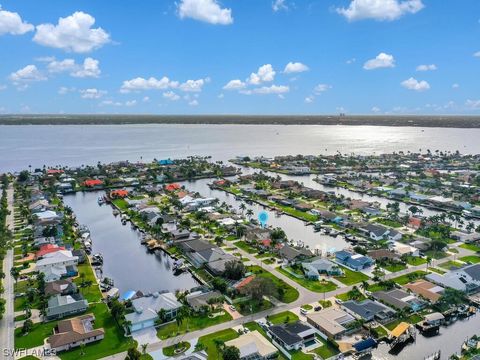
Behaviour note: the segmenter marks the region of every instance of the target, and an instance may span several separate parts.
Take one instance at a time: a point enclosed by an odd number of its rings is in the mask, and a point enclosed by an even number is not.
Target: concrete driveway
[[[133,332],[132,336],[134,340],[138,342],[139,346],[143,344],[149,344],[154,343],[159,341],[159,339],[156,334],[157,333],[155,328],[153,327],[149,327],[151,328],[148,328]]]

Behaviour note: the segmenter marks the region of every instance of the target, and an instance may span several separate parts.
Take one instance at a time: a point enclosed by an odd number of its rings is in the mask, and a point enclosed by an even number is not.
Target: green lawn
[[[469,256],[464,256],[459,259],[465,262],[469,262],[473,264],[479,263],[480,261],[480,257],[478,256],[473,255]]]
[[[321,341],[323,344],[323,346],[317,348],[312,351],[324,359],[327,359],[339,353],[339,350],[330,342],[326,340],[325,340],[319,336],[317,336],[317,340]]]
[[[234,245],[250,254],[258,253],[257,252],[257,250],[245,242],[246,241],[240,240],[242,241],[237,241],[233,243]]]
[[[268,316],[268,320],[273,324],[279,324],[296,322],[299,319],[297,315],[289,311],[285,311],[277,314],[271,315]]]
[[[81,293],[87,301],[92,302],[99,302],[102,298],[102,294],[96,281],[96,278],[94,274],[91,266],[87,260],[84,264],[80,264],[77,266],[79,274],[74,280],[74,283],[76,283]],[[92,285],[85,287],[80,287],[82,280],[81,274],[85,274],[83,280],[92,282]]]
[[[216,360],[221,359],[216,346],[215,340],[226,342],[230,340],[236,339],[239,335],[235,330],[231,329],[228,329],[217,332],[203,336],[198,339],[198,343],[205,345],[208,356],[208,360]]]
[[[407,258],[406,256],[406,261],[409,265],[416,266],[417,266],[428,263],[427,262],[427,260],[421,257],[408,256]]]
[[[283,289],[283,297],[278,299],[281,301],[286,303],[290,303],[298,299],[300,293],[294,288],[268,271],[263,269],[256,265],[247,267],[247,270],[256,274],[257,276],[271,279],[278,289]]]
[[[128,209],[128,204],[125,199],[116,199],[111,202],[118,207],[121,211],[124,211]]]
[[[179,342],[179,343],[169,346],[163,348],[162,351],[164,355],[169,357],[178,355],[187,351],[190,347],[191,346],[189,342]],[[176,352],[177,348],[178,350],[182,349],[184,351],[178,352]]]
[[[371,329],[374,334],[376,334],[376,337],[379,339],[383,337],[387,337],[389,335],[383,326],[378,326],[376,327]]]
[[[66,352],[59,353],[59,357],[63,360],[75,360],[79,358],[83,359],[92,360],[108,356],[116,353],[125,351],[135,343],[129,338],[124,337],[123,330],[119,328],[114,320],[110,315],[108,308],[104,303],[90,305],[88,313],[93,313],[96,319],[95,324],[95,328],[104,328],[105,332],[105,338],[98,342],[86,346],[85,351],[85,355],[80,356],[80,348]],[[26,336],[21,336],[21,329],[15,329],[15,348],[30,348],[42,345],[45,338],[51,335],[57,322],[53,321],[45,323],[37,323],[33,325],[33,330]]]
[[[202,329],[225,322],[229,321],[232,319],[231,315],[226,312],[223,315],[212,318],[205,316],[192,316],[187,320],[186,318],[182,323],[178,329],[176,322],[172,322],[165,324],[158,328],[157,332],[157,336],[161,339],[165,339],[176,336],[178,334],[182,334],[193,331]]]
[[[300,285],[314,292],[323,293],[335,290],[337,287],[335,284],[329,281],[322,281],[310,280],[303,278],[298,278],[286,271],[282,268],[279,268],[278,271],[296,282]]]
[[[439,260],[437,259],[442,259],[448,256],[448,255],[446,252],[438,251],[429,250],[425,252],[425,255],[433,259]]]
[[[444,274],[447,272],[445,271],[437,268],[431,267],[428,268],[428,269],[433,272],[440,274]]]
[[[363,294],[356,299],[355,299],[351,297],[349,292],[348,292],[334,296],[337,298],[343,301],[354,300],[361,301],[365,299],[365,296]]]
[[[403,226],[400,222],[392,220],[385,218],[379,218],[375,219],[375,222],[391,227],[395,228],[399,228]]]
[[[269,309],[273,307],[272,303],[264,299],[260,301],[254,301],[248,300],[236,303],[235,304],[236,307],[238,312],[245,316],[248,315],[263,311]]]
[[[473,244],[468,244],[464,243],[466,244],[461,244],[459,247],[476,252],[480,252],[480,246]]]
[[[399,324],[404,321],[413,324],[415,324],[421,321],[422,319],[423,318],[419,315],[417,314],[413,314],[403,319],[397,319],[385,325],[386,328],[391,331]]]
[[[408,283],[424,277],[427,273],[427,272],[419,270],[411,273],[400,276],[392,279],[395,282],[400,285],[404,285]]]
[[[390,263],[385,265],[381,265],[382,268],[389,271],[390,272],[394,273],[395,272],[401,271],[407,268],[407,266],[401,263],[395,262],[397,263]]]
[[[291,360],[312,360],[314,357],[314,355],[310,354],[306,354],[300,350],[291,350],[293,351],[289,351],[289,352],[291,356]]]
[[[440,264],[438,266],[447,270],[450,270],[456,268],[460,268],[465,265],[464,264],[460,262],[451,260],[448,261]]]
[[[342,266],[341,267],[344,273],[344,276],[339,277],[335,277],[336,279],[346,285],[351,285],[356,284],[363,281],[368,281],[369,277],[361,272],[355,271],[352,270]]]

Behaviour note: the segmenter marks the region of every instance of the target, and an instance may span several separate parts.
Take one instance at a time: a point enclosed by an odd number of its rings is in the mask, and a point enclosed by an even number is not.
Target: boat
[[[121,213],[116,209],[114,209],[112,212],[114,216],[117,216]]]
[[[105,204],[105,198],[103,197],[99,197],[97,200],[97,201],[100,206],[104,204]]]

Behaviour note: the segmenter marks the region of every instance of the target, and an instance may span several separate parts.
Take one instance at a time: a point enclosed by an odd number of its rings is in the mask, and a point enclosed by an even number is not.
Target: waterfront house
[[[447,287],[462,291],[468,294],[475,293],[480,290],[480,264],[473,264],[460,269],[450,271],[442,275],[435,273],[431,273],[426,275],[426,279],[430,281],[443,287]]]
[[[306,323],[298,321],[298,322],[289,324],[275,325],[269,327],[268,332],[274,342],[288,351],[295,350],[299,350],[309,343],[315,340],[316,330],[312,327]]]
[[[379,291],[373,293],[373,297],[378,300],[397,309],[407,309],[411,310],[415,312],[423,309],[426,305],[426,303],[415,296],[401,289],[394,289],[387,291]]]
[[[47,338],[47,343],[51,346],[49,347],[57,352],[69,350],[83,345],[102,340],[104,337],[105,333],[103,328],[94,329],[94,324],[95,318],[93,314],[88,314],[82,316],[60,321],[55,327],[53,335]]]
[[[381,323],[385,323],[391,319],[396,315],[395,311],[387,306],[380,303],[380,302],[368,299],[359,302],[358,301],[350,300],[342,303],[342,308],[347,312],[359,319],[363,320],[367,322],[375,320]]]
[[[73,266],[78,264],[78,256],[73,256],[71,251],[65,250],[60,250],[55,252],[46,254],[40,259],[36,263],[36,271],[42,271],[47,268],[55,266]]]
[[[97,188],[102,186],[103,185],[103,181],[99,179],[88,179],[84,181],[82,185],[85,187],[90,188]]]
[[[77,287],[75,283],[74,283],[69,279],[63,279],[59,280],[50,282],[47,282],[45,286],[45,296],[66,295],[70,295],[78,292]]]
[[[353,253],[345,250],[342,250],[335,253],[336,262],[344,265],[356,271],[360,271],[373,265],[374,261],[370,257],[360,254]]]
[[[294,263],[305,260],[306,259],[313,256],[313,255],[310,250],[303,248],[297,249],[288,245],[284,245],[281,249],[279,249],[278,253],[281,258],[288,263]]]
[[[318,280],[322,274],[330,276],[339,276],[343,275],[343,272],[339,266],[331,261],[327,259],[323,258],[316,258],[311,260],[303,262],[302,265],[305,273],[305,277],[314,280]]]
[[[348,329],[348,325],[352,323],[356,320],[353,316],[341,309],[333,307],[329,307],[321,310],[319,312],[315,312],[307,314],[307,322],[316,328],[324,334],[331,339],[339,339],[346,333]]]
[[[67,277],[69,270],[66,269],[68,268],[62,265],[58,265],[60,266],[51,266],[39,271],[40,272],[44,274],[44,279],[46,283],[59,280]]]
[[[278,352],[277,348],[270,343],[267,339],[256,330],[251,332],[244,334],[235,339],[225,342],[225,346],[230,347],[232,346],[238,349],[240,353],[240,360],[259,360],[276,359],[278,356]]]
[[[366,225],[362,226],[359,230],[363,232],[371,239],[375,241],[384,240],[389,233],[391,231],[385,227],[378,225],[367,223]]]
[[[35,201],[29,205],[29,209],[32,214],[40,213],[45,211],[49,210],[51,206],[50,206],[49,202],[45,199],[40,199],[36,201]]]
[[[393,241],[398,241],[402,239],[403,235],[402,233],[396,230],[390,229],[387,236],[388,240]]]
[[[401,257],[405,255],[417,257],[421,254],[419,254],[419,249],[413,246],[406,244],[401,243],[397,241],[390,241],[388,244],[389,249],[390,249]]]
[[[398,255],[392,251],[387,249],[376,249],[378,250],[374,250],[368,251],[367,255],[376,261],[379,260],[399,260],[399,255]]]
[[[190,306],[196,311],[200,311],[204,306],[210,307],[210,301],[215,301],[219,299],[223,299],[223,295],[217,291],[196,291],[186,295],[185,299]]]
[[[61,295],[59,294],[54,296],[48,300],[48,305],[46,311],[46,319],[49,320],[60,319],[64,317],[84,312],[88,309],[88,301],[84,299],[81,294]]]
[[[451,234],[451,238],[466,243],[472,243],[479,242],[480,240],[480,233],[474,232],[470,233],[462,231],[452,231]]]
[[[54,244],[44,244],[42,245],[41,245],[39,250],[36,252],[35,256],[36,258],[40,258],[46,255],[47,254],[53,253],[58,251],[65,250],[65,247],[56,245]]]
[[[155,322],[159,319],[158,313],[161,309],[165,310],[165,315],[167,320],[171,320],[175,318],[178,310],[182,305],[176,298],[173,293],[166,293],[160,294],[157,292],[149,296],[142,296],[131,301],[133,312],[126,314],[125,318],[129,323],[129,328],[131,332],[134,332],[143,329],[155,326]]]
[[[36,225],[37,224],[49,224],[54,223],[59,221],[61,216],[54,211],[50,210],[46,210],[44,211],[35,213],[34,216]]]
[[[432,303],[437,302],[441,297],[445,290],[443,287],[423,279],[422,280],[418,280],[412,283],[405,285],[405,287],[414,293],[423,298],[428,300]]]

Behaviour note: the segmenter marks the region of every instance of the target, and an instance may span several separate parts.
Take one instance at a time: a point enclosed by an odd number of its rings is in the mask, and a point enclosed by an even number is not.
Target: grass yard
[[[329,281],[322,281],[310,280],[303,278],[298,278],[288,272],[284,268],[279,268],[278,271],[296,282],[300,285],[314,292],[323,293],[335,290],[337,287],[335,284]]]
[[[476,252],[480,252],[480,246],[473,244],[468,244],[464,243],[466,244],[461,244],[459,247]]]
[[[191,346],[189,342],[179,342],[179,343],[169,346],[165,347],[162,349],[163,355],[170,357],[172,356],[176,356],[187,351],[190,347]],[[177,349],[183,351],[176,352]]]
[[[205,345],[208,356],[208,360],[217,360],[220,358],[220,354],[218,352],[216,345],[215,340],[219,340],[225,342],[235,339],[240,336],[235,330],[231,329],[227,329],[217,332],[203,336],[198,339],[198,343]]]
[[[272,303],[264,299],[260,301],[254,301],[248,300],[235,303],[236,308],[237,306],[237,311],[244,316],[257,313],[271,308],[274,307]]]
[[[472,255],[470,256],[465,256],[460,258],[460,260],[474,264],[476,264],[480,262],[480,257],[478,256]]]
[[[358,298],[352,298],[350,292],[345,293],[341,294],[335,296],[336,298],[341,300],[344,301],[352,300],[361,301],[365,299],[365,297],[362,293]]]
[[[295,322],[299,319],[297,315],[289,311],[285,311],[277,314],[271,315],[267,318],[271,323],[276,325],[277,324],[290,323]]]
[[[342,266],[341,267],[344,273],[344,276],[339,277],[335,277],[336,279],[346,285],[351,285],[359,283],[363,281],[365,281],[369,280],[369,277],[361,272],[354,271]]]
[[[289,351],[289,352],[291,356],[291,360],[312,360],[314,359],[314,355],[312,354],[307,354],[303,352],[300,350],[291,350],[293,351]]]
[[[240,240],[242,241],[237,241],[233,243],[234,245],[250,254],[258,253],[257,252],[257,250],[245,242],[246,241]]]
[[[450,260],[448,261],[438,265],[440,267],[444,269],[449,270],[457,268],[460,268],[466,264],[456,261]]]
[[[283,289],[283,297],[278,299],[279,300],[286,303],[290,303],[298,299],[300,293],[294,288],[268,271],[267,271],[256,265],[247,267],[247,271],[253,272],[258,276],[271,279],[278,289]]]
[[[406,261],[409,265],[416,266],[417,266],[428,263],[427,262],[427,260],[421,257],[410,256],[406,257]]]
[[[392,279],[395,282],[400,285],[404,285],[408,283],[424,277],[427,273],[427,272],[419,270],[411,273],[400,276]]]
[[[407,266],[401,263],[396,262],[394,263],[390,263],[385,265],[381,265],[382,268],[392,273],[401,271],[407,268]]]
[[[376,327],[371,329],[374,334],[376,334],[376,336],[378,339],[389,336],[388,335],[388,334],[384,327],[382,326],[378,326]]]
[[[92,302],[97,302],[102,299],[102,295],[96,280],[93,270],[91,266],[86,259],[86,262],[77,266],[79,274],[74,280],[74,282],[78,287],[81,293],[87,301]],[[82,280],[86,281],[90,281],[93,283],[87,287],[80,287]],[[83,278],[81,277],[84,273]]]
[[[126,200],[124,199],[116,199],[111,202],[116,206],[122,211],[126,211],[128,208],[128,204]]]
[[[119,328],[109,312],[107,305],[100,303],[91,305],[87,313],[93,313],[96,319],[95,324],[95,328],[104,328],[105,332],[105,338],[98,342],[90,344],[85,347],[85,355],[80,356],[80,349],[76,349],[66,352],[59,353],[59,357],[63,360],[75,360],[79,358],[88,360],[92,360],[108,356],[116,353],[125,351],[134,344],[133,340],[126,338],[123,334],[123,329]],[[45,338],[51,335],[57,322],[53,321],[45,323],[37,323],[33,325],[33,330],[26,336],[21,336],[21,329],[15,329],[15,348],[30,348],[42,345]]]
[[[417,314],[413,314],[403,319],[397,319],[385,325],[386,328],[391,331],[399,324],[404,321],[413,324],[415,324],[421,321],[422,319],[423,318],[419,315]]]
[[[172,322],[165,324],[158,328],[157,333],[157,337],[163,340],[177,335],[182,334],[193,331],[202,329],[225,322],[229,321],[232,319],[231,315],[226,312],[223,315],[212,318],[205,316],[191,316],[188,320],[184,320],[178,328],[176,322]],[[188,331],[186,330],[188,325]]]
[[[323,345],[313,350],[314,353],[318,355],[322,358],[327,359],[339,353],[339,350],[330,342],[324,339],[317,335],[316,339],[323,343]]]

